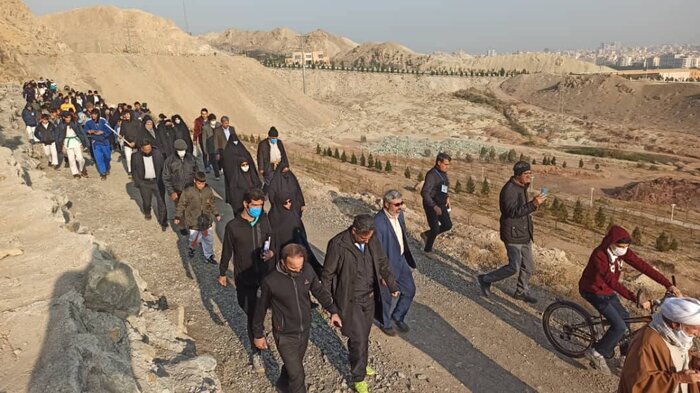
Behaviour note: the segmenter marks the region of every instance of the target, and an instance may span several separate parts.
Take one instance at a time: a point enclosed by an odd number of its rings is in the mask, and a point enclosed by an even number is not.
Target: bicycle
[[[584,353],[598,342],[610,324],[602,315],[593,316],[583,307],[575,302],[564,300],[557,300],[548,306],[544,311],[542,319],[543,329],[548,340],[557,351],[571,358],[584,358]],[[627,325],[646,324],[651,321],[652,315],[666,298],[673,295],[668,293],[661,299],[651,301],[651,309],[649,315],[628,317],[624,319]],[[631,340],[639,329],[632,330],[630,326],[619,344],[620,354],[625,356]],[[637,291],[637,307],[640,308],[642,291]],[[675,287],[675,277],[671,278]]]

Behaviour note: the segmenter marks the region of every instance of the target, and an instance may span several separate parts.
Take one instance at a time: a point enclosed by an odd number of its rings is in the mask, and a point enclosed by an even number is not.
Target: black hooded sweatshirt
[[[225,276],[231,259],[233,258],[234,270],[234,280],[236,287],[258,288],[262,280],[273,268],[274,258],[267,261],[261,260],[263,244],[268,238],[272,239],[270,250],[276,250],[271,227],[267,215],[263,212],[253,226],[239,214],[226,224],[220,264],[220,276]]]

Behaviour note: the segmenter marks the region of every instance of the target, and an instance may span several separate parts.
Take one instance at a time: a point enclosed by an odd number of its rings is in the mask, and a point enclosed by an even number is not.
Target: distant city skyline
[[[334,34],[347,37],[359,43],[389,41],[398,42],[418,52],[427,53],[438,51],[452,52],[462,50],[472,54],[485,54],[490,50],[502,53],[549,50],[595,49],[603,42],[619,42],[628,47],[667,44],[700,44],[700,32],[697,15],[700,15],[700,0],[668,0],[664,3],[648,0],[590,0],[586,2],[566,2],[547,0],[502,0],[497,2],[445,0],[429,2],[414,0],[374,2],[363,0],[341,3],[311,0],[299,4],[277,0],[247,1],[184,0],[188,16],[187,26],[192,34],[222,31],[229,28],[245,30],[271,30],[278,27],[287,27],[300,32],[309,32],[320,28]],[[70,2],[58,2],[54,0],[24,0],[30,9],[38,15],[97,5],[115,5],[121,8],[137,8],[172,20],[186,31],[182,0],[74,0]],[[86,25],[89,32],[89,21],[80,21]]]

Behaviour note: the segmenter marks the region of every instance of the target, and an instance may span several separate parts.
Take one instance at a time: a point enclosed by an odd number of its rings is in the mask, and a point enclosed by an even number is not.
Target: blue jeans
[[[390,293],[388,288],[381,286],[381,293],[384,325],[382,327],[387,328],[391,328],[391,320],[399,321],[403,322],[405,317],[409,310],[416,292],[416,289],[411,269],[403,256],[401,263],[397,266],[391,265],[391,270],[396,279],[397,284],[400,294],[392,311],[392,307],[394,300]]]
[[[614,354],[614,349],[623,337],[628,327],[624,319],[629,317],[629,313],[621,303],[617,294],[607,295],[598,295],[587,292],[580,292],[581,296],[589,302],[595,309],[601,313],[610,324],[610,327],[600,341],[594,347],[597,352],[607,358],[612,358]]]

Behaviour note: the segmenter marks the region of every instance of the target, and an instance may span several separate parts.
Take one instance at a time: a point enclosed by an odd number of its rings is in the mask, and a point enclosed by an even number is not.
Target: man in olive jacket
[[[221,217],[215,204],[214,194],[211,188],[206,183],[206,175],[202,172],[197,172],[194,177],[193,186],[185,189],[181,195],[180,201],[177,205],[174,223],[189,228],[189,237],[188,256],[192,258],[201,240],[203,254],[207,262],[214,264],[218,264],[214,258],[213,227],[214,220],[220,221]]]
[[[509,262],[508,264],[490,273],[477,276],[480,287],[485,296],[489,297],[491,283],[503,280],[519,272],[514,298],[535,304],[538,300],[529,294],[529,278],[534,272],[535,268],[532,256],[532,244],[534,233],[533,223],[531,215],[545,201],[546,195],[541,193],[529,201],[527,193],[532,177],[532,171],[529,163],[521,161],[514,165],[514,175],[503,187],[500,193],[499,200],[501,214],[500,221],[500,237],[505,245]]]
[[[329,241],[322,274],[322,283],[330,291],[339,310],[339,315],[343,322],[342,332],[348,339],[349,358],[352,377],[357,391],[367,391],[366,375],[374,375],[374,371],[368,366],[368,341],[373,319],[377,319],[383,325],[383,313],[380,289],[380,285],[387,286],[393,298],[399,296],[396,281],[390,269],[389,264],[378,238],[374,236],[375,222],[371,215],[362,214],[355,217],[351,227],[337,235]]]

